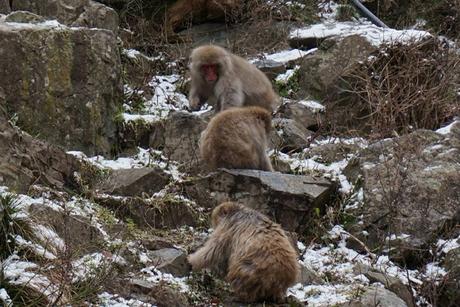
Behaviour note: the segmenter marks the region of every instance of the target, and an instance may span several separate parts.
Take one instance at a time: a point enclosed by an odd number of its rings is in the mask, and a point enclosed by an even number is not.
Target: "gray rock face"
[[[69,26],[80,26],[105,29],[117,32],[118,28],[118,14],[112,9],[100,3],[90,0],[42,0],[38,1],[32,0],[15,0],[12,4],[12,10],[16,11],[17,10],[29,11],[42,16],[48,19],[57,19],[59,22]]]
[[[115,114],[122,97],[121,74],[121,66],[115,37],[111,31],[80,28],[57,27],[50,25],[37,25],[0,23],[0,39],[2,43],[0,50],[0,69],[3,73],[0,83],[0,98],[4,98],[6,107],[11,117],[14,113],[18,115],[18,125],[27,132],[69,149],[83,151],[87,154],[109,153],[115,137]]]
[[[390,276],[382,272],[363,265],[359,265],[353,269],[358,274],[364,274],[368,278],[371,283],[377,282],[381,283],[386,286],[384,287],[394,293],[406,303],[408,307],[413,307],[415,306],[410,288],[410,287],[402,283],[398,278]]]
[[[191,268],[187,261],[186,254],[182,251],[178,249],[174,248],[166,248],[158,250],[149,252],[148,255],[152,260],[155,264],[156,268],[163,272],[172,274],[174,276],[181,277],[186,276],[190,272]]]
[[[345,307],[345,306],[356,307],[384,306],[387,307],[407,307],[406,303],[401,299],[393,293],[383,288],[373,287],[368,287],[365,291],[359,298],[347,303],[339,305]]]
[[[279,150],[283,152],[288,152],[294,150],[301,150],[309,144],[309,137],[313,133],[299,124],[295,121],[291,119],[279,118],[273,119],[273,124],[275,128],[269,136],[270,142],[271,147]],[[279,135],[276,130],[280,131]]]
[[[46,21],[44,20],[46,19],[41,16],[37,15],[27,11],[15,11],[6,16],[5,21],[6,22],[27,23],[38,23]]]
[[[298,102],[288,101],[281,105],[277,112],[276,116],[293,120],[297,123],[302,126],[306,129],[313,129],[319,126],[324,120],[324,114],[321,112],[315,111]]]
[[[100,191],[108,194],[126,196],[140,196],[145,193],[150,195],[161,190],[168,183],[171,178],[171,176],[165,173],[162,169],[156,168],[135,168],[131,169],[121,169],[112,171],[108,178],[98,187]]]
[[[457,217],[460,206],[460,191],[459,187],[460,177],[460,134],[453,129],[453,133],[445,135],[426,130],[420,130],[399,138],[383,140],[373,144],[361,152],[359,158],[352,163],[346,173],[350,174],[353,182],[361,173],[365,198],[365,205],[351,210],[355,216],[362,216],[363,223],[354,225],[351,230],[371,247],[384,246],[390,249],[390,254],[394,260],[400,261],[409,265],[416,264],[423,258],[423,254],[429,252],[429,242],[434,242],[446,223],[454,221]],[[366,237],[361,236],[363,229],[370,234]]]
[[[200,206],[212,208],[224,201],[236,201],[267,214],[289,231],[297,231],[301,232],[309,226],[308,222],[311,212],[314,208],[321,208],[326,204],[334,190],[333,184],[324,179],[307,176],[299,176],[279,173],[254,170],[232,170],[222,169],[205,177],[194,179],[180,184],[181,188],[185,189],[187,195],[196,201]]]
[[[340,77],[353,65],[366,59],[372,51],[377,50],[366,39],[360,36],[354,35],[342,39],[337,42],[332,39],[323,43],[323,48],[311,56],[303,58],[299,72],[300,76],[300,83],[302,92],[318,99],[322,99],[333,92],[338,92],[340,81]]]
[[[445,267],[448,274],[444,277],[442,287],[443,288],[438,298],[440,305],[450,307],[458,306],[460,303],[460,248],[456,248],[449,251],[446,256],[443,262],[443,267]]]
[[[67,154],[59,148],[42,141],[35,139],[13,126],[0,116],[0,185],[4,185],[9,187],[13,190],[22,193],[26,192],[32,184],[42,184],[59,189],[71,187],[75,185],[73,174],[81,168],[80,162],[74,157]]]
[[[275,79],[277,75],[281,74],[285,72],[286,72],[286,65],[283,63],[277,62],[272,60],[262,59],[263,60],[258,60],[253,64],[259,69],[266,74],[269,79]]]
[[[95,195],[95,200],[100,204],[114,211],[118,218],[125,220],[131,218],[138,227],[149,229],[153,228],[160,229],[171,229],[183,226],[196,226],[199,221],[199,215],[191,205],[181,200],[169,198],[149,199],[143,199],[139,197],[126,197],[122,198],[116,197],[99,196]]]
[[[155,148],[162,149],[165,156],[173,160],[188,163],[197,163],[199,160],[199,152],[198,143],[201,133],[205,128],[207,123],[204,119],[188,112],[172,112],[164,122],[156,126],[153,131],[150,138],[150,147]]]

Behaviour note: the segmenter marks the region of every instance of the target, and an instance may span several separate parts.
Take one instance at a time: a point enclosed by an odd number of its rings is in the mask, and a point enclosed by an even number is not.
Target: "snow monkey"
[[[215,273],[226,278],[239,301],[244,302],[271,301],[280,302],[284,299],[287,288],[295,284],[300,275],[300,267],[297,261],[297,253],[279,224],[272,221],[262,213],[233,202],[225,202],[216,207],[212,213],[211,219],[214,230],[204,245],[194,253],[188,256],[188,260],[192,266],[193,270],[199,270],[203,268],[208,268]]]
[[[220,47],[212,45],[207,45],[196,48],[192,52],[190,58],[191,88],[189,95],[189,105],[192,110],[196,110],[203,104],[208,101],[214,108],[216,113],[223,110],[233,107],[248,106],[253,105],[262,107],[272,112],[278,100],[278,96],[276,95],[268,78],[255,66],[244,59]]]
[[[199,144],[201,157],[209,170],[214,170],[218,168],[241,169],[255,169],[267,171],[273,171],[270,160],[266,152],[267,144],[267,135],[271,128],[271,114],[266,110],[260,107],[249,107],[231,108],[219,113],[211,119],[206,128],[201,134]]]

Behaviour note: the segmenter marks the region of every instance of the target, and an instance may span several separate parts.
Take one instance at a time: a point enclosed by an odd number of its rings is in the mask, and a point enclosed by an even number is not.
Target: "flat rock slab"
[[[160,250],[152,251],[148,252],[148,257],[152,259],[155,264],[156,268],[163,272],[172,274],[174,276],[178,277],[182,277],[188,275],[191,269],[190,265],[188,264],[186,254],[182,251],[178,249],[174,248],[165,248]]]
[[[171,178],[171,176],[159,168],[146,168],[121,169],[112,171],[108,178],[97,187],[100,192],[107,193],[112,195],[131,196],[140,196],[145,193],[150,195],[161,190],[167,185]]]
[[[98,203],[114,211],[115,215],[122,220],[131,219],[139,227],[143,229],[172,229],[184,226],[196,226],[199,220],[198,213],[189,203],[171,198],[145,199],[138,197],[127,197],[100,195],[96,195],[94,200]]]
[[[331,198],[335,189],[335,185],[326,179],[307,176],[295,175],[255,170],[233,170],[221,169],[216,172],[212,173],[207,176],[181,183],[180,185],[185,191],[188,197],[196,201],[199,206],[212,208],[225,201],[237,201],[262,212],[270,216],[287,230],[292,231],[301,231],[309,227],[308,221],[314,208],[323,208]]]

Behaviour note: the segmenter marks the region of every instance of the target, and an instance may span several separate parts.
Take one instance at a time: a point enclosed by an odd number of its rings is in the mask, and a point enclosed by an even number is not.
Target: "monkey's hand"
[[[188,261],[191,266],[193,271],[198,271],[205,267],[205,265],[203,261],[204,260],[203,256],[199,254],[199,251],[189,255],[187,258]]]
[[[202,104],[199,97],[190,97],[189,102],[189,109],[192,111],[196,111],[200,109]]]

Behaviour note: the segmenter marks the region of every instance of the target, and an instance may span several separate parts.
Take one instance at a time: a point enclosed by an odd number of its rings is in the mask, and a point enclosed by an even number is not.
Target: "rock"
[[[0,0],[0,14],[7,14],[11,12],[11,8],[10,5],[9,0]]]
[[[150,147],[163,150],[163,154],[168,158],[176,161],[183,162],[187,165],[199,162],[199,154],[198,143],[201,132],[206,128],[206,121],[200,117],[188,112],[171,112],[169,116],[160,124],[153,131],[150,138]]]
[[[327,180],[308,176],[299,176],[279,173],[254,170],[232,170],[222,169],[203,177],[196,178],[178,184],[179,189],[184,189],[187,196],[196,201],[199,206],[212,208],[224,201],[237,201],[266,214],[282,225],[285,230],[301,232],[310,226],[308,221],[314,208],[322,208],[328,201],[335,188],[333,184]]]
[[[158,250],[148,252],[149,258],[155,263],[155,267],[162,272],[169,273],[177,277],[182,277],[188,275],[191,269],[190,265],[187,260],[186,254],[182,251],[178,249],[174,248],[166,248]]]
[[[96,187],[101,192],[113,195],[128,196],[141,196],[145,194],[151,195],[159,191],[165,187],[171,179],[171,175],[166,174],[161,168],[152,168],[147,167],[143,168],[123,169],[113,170],[105,181]]]
[[[321,110],[315,109],[308,107],[306,101],[300,101],[284,100],[282,104],[279,108],[276,113],[276,117],[285,118],[293,120],[298,124],[302,126],[306,129],[309,129],[315,132],[319,126],[320,126],[324,120],[324,115]]]
[[[125,220],[128,218],[133,220],[136,225],[141,228],[152,229],[171,229],[183,226],[196,226],[199,222],[199,215],[193,207],[188,202],[172,197],[144,199],[137,197],[115,197],[95,195],[95,201],[100,204],[114,211],[118,218]]]
[[[208,21],[220,21],[224,22],[242,7],[243,1],[239,0],[178,0],[167,9],[166,18],[168,25],[172,30],[176,30],[187,25],[193,16],[193,23],[202,23]]]
[[[298,281],[303,285],[319,285],[324,284],[324,282],[317,272],[313,270],[302,265],[301,268],[300,280]]]
[[[272,131],[269,136],[270,143],[270,148],[274,148],[282,152],[289,152],[302,150],[304,148],[309,144],[309,138],[313,133],[302,126],[295,121],[291,119],[279,118],[275,118],[272,123],[275,128]]]
[[[460,165],[458,161],[460,149],[460,134],[456,134],[455,128],[452,133],[445,135],[426,130],[419,130],[401,137],[375,142],[359,153],[359,158],[352,163],[346,173],[352,183],[361,177],[365,204],[346,211],[361,221],[350,227],[350,231],[358,238],[364,229],[369,235],[361,239],[371,250],[381,245],[389,248],[390,256],[393,260],[412,267],[424,262],[424,257],[430,257],[430,243],[436,241],[439,235],[445,231],[445,226],[454,223],[458,217],[460,202],[460,190],[457,185],[460,180]]]
[[[375,287],[370,287],[366,288],[363,294],[358,298],[346,303],[340,304],[337,306],[346,307],[368,307],[370,306],[407,307],[406,303],[392,292],[387,290],[383,288]]]
[[[357,35],[353,35],[342,39],[337,42],[328,42],[333,46],[326,50],[320,50],[312,55],[304,58],[300,66],[299,73],[300,78],[299,83],[303,94],[322,100],[327,96],[339,92],[341,87],[340,78],[352,67],[360,61],[366,60],[372,51],[376,51],[376,47],[372,46],[365,38]]]
[[[33,138],[12,125],[6,120],[0,116],[0,185],[8,186],[11,190],[21,193],[27,192],[32,184],[41,184],[59,189],[68,188],[73,189],[79,187],[73,174],[82,168],[81,162],[71,155],[69,155],[59,148],[42,141]]]
[[[70,26],[83,26],[91,28],[98,28],[110,30],[116,33],[118,28],[118,14],[112,9],[104,5],[91,0],[43,0],[39,1],[31,0],[16,0],[12,2],[12,9],[15,11],[19,10],[28,11],[44,17],[48,19],[56,19],[61,23]]]
[[[116,38],[110,31],[81,28],[71,28],[49,24],[32,25],[26,24],[20,26],[8,23],[0,23],[0,38],[3,46],[0,50],[0,70],[4,72],[0,82],[0,96],[4,96],[6,102],[5,106],[11,116],[15,113],[18,117],[18,125],[24,130],[54,144],[61,145],[68,149],[80,150],[89,155],[109,153],[115,140],[115,115],[121,103],[122,92],[121,79],[121,69]]]
[[[93,225],[91,219],[85,216],[73,214],[63,211],[56,211],[48,207],[35,204],[32,204],[29,209],[29,214],[45,225],[52,227],[56,232],[65,242],[74,257],[82,256],[88,253],[100,251],[101,247],[105,244],[104,236],[100,229]]]
[[[131,295],[135,297],[135,298],[144,302],[153,304],[159,307],[176,307],[191,306],[188,302],[187,297],[176,289],[166,283],[155,283],[145,280],[141,278],[134,278],[129,281],[129,285],[126,290],[127,295]]]
[[[262,59],[254,62],[253,64],[263,72],[266,74],[269,79],[274,80],[278,75],[286,72],[286,67],[285,63],[282,63],[267,59]]]
[[[360,264],[355,267],[354,270],[357,274],[364,274],[368,278],[371,283],[378,282],[386,286],[384,287],[391,291],[404,301],[408,307],[415,307],[415,305],[411,291],[411,288],[403,283],[402,283],[400,279],[388,275],[375,269],[373,269],[367,266]]]
[[[41,16],[37,15],[27,11],[15,11],[6,16],[5,21],[6,22],[27,23],[38,23],[46,21],[44,20],[46,19]]]
[[[116,33],[118,32],[119,20],[118,14],[112,9],[100,3],[93,1],[89,1],[87,5],[83,8],[85,9],[71,25],[76,26],[94,28],[106,29]]]

